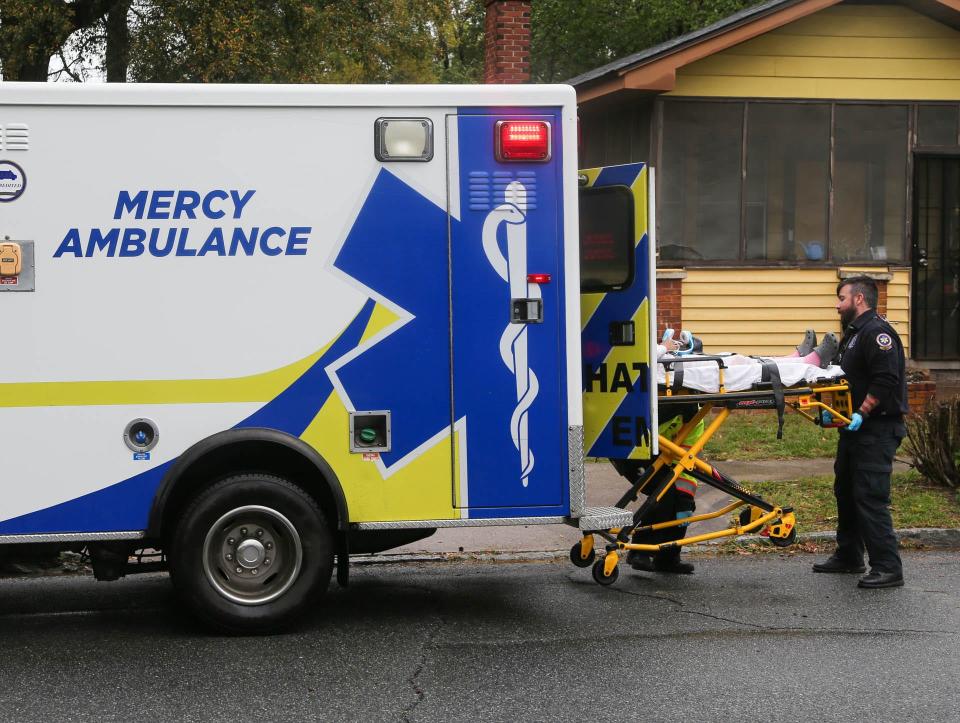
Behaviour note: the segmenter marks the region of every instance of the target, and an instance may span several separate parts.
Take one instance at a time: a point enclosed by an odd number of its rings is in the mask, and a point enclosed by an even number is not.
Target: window
[[[960,117],[958,104],[857,103],[756,100],[691,100],[669,97],[659,99],[658,226],[659,262],[776,262],[791,263],[902,262],[906,252],[906,205],[911,136],[914,117],[918,145],[957,145]]]
[[[744,220],[747,259],[802,260],[823,261],[826,251],[828,202],[830,109],[827,105],[749,103],[748,107],[745,199]]]
[[[917,130],[917,146],[956,146],[958,141],[958,111],[956,105],[920,105],[918,109]]]
[[[631,190],[623,185],[595,188],[581,189],[579,193],[581,282],[581,291],[606,291],[615,290],[631,285],[634,273],[634,202]]]
[[[907,106],[889,106],[838,105],[835,112],[834,206],[831,225],[830,250],[834,261],[893,261],[902,259],[904,246],[907,139]]]
[[[740,243],[740,192],[743,103],[667,102],[663,110],[663,148],[661,165],[660,248],[661,259],[714,260],[738,258]]]

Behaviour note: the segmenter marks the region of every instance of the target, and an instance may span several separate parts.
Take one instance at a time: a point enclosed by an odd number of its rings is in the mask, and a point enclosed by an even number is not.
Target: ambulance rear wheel
[[[608,586],[613,584],[619,578],[619,567],[614,567],[608,576],[605,572],[605,558],[599,558],[594,564],[592,568],[592,574],[594,581],[603,586]]]
[[[327,589],[333,568],[333,539],[325,518],[315,500],[299,487],[282,478],[263,474],[242,474],[225,479],[199,494],[178,519],[168,548],[171,579],[182,601],[203,621],[223,631],[235,633],[269,633],[288,627],[311,608]]]
[[[589,567],[594,561],[596,557],[596,553],[595,549],[591,549],[587,557],[585,559],[582,555],[582,541],[579,541],[571,547],[570,554],[570,560],[575,566],[583,568]]]

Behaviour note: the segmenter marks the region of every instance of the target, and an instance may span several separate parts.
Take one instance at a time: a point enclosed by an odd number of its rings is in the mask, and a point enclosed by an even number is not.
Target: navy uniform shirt
[[[905,370],[905,357],[901,340],[890,324],[872,309],[864,312],[847,327],[840,345],[840,363],[851,389],[852,411],[857,412],[868,393],[879,401],[864,421],[899,420],[908,412]]]

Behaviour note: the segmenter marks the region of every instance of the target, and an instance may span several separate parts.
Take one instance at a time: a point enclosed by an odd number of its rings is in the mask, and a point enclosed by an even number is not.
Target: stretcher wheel
[[[777,537],[771,536],[768,538],[773,545],[779,547],[787,547],[795,543],[797,538],[797,531],[795,526],[786,537]]]
[[[582,547],[582,541],[579,541],[570,548],[570,559],[573,564],[578,567],[583,568],[589,567],[593,563],[596,558],[596,553],[595,549],[591,549],[587,557],[583,558],[581,553]]]
[[[593,564],[592,571],[593,580],[603,586],[608,586],[613,584],[619,578],[619,567],[614,567],[608,577],[605,573],[605,558],[600,558]]]

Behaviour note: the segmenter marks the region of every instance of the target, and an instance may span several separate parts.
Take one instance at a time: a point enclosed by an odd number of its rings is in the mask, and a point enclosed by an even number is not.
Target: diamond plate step
[[[616,507],[586,507],[582,516],[575,521],[580,530],[587,531],[607,530],[632,524],[633,515],[631,511]]]

